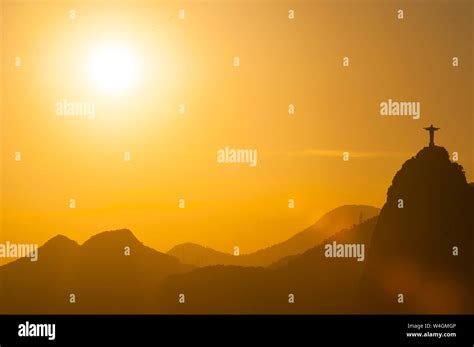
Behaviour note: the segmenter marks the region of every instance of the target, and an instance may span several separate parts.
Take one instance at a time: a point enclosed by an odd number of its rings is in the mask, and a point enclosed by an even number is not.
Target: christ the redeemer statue
[[[434,147],[435,146],[434,141],[434,135],[435,131],[439,130],[440,128],[433,127],[432,123],[431,126],[423,129],[429,131],[430,139],[429,145],[430,147]]]

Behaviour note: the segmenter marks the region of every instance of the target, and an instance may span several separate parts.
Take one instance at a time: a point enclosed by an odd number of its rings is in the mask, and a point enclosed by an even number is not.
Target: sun
[[[116,92],[121,92],[130,88],[135,84],[138,71],[138,65],[136,57],[130,49],[123,45],[119,44],[108,44],[99,48],[92,54],[90,66],[90,70],[92,78],[96,86],[102,90]]]

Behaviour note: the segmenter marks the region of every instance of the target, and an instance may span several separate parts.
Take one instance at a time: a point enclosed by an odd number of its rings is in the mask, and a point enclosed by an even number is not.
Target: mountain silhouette
[[[177,258],[182,262],[186,264],[191,264],[197,267],[202,267],[216,265],[237,265],[241,263],[240,257],[244,257],[245,255],[237,257],[227,253],[218,251],[211,248],[192,243],[183,243],[173,247],[166,253]]]
[[[424,148],[413,158],[408,160],[396,174],[388,191],[387,200],[380,215],[350,229],[343,230],[302,254],[283,258],[268,268],[254,268],[234,266],[214,266],[196,269],[186,274],[170,276],[160,284],[157,295],[164,312],[175,313],[425,313],[474,313],[472,294],[474,290],[474,248],[473,230],[474,192],[472,183],[468,185],[463,169],[459,164],[451,162],[446,149],[433,145]],[[325,254],[325,246],[335,241],[340,244],[364,244],[367,255],[366,262],[358,262],[351,258],[328,258]],[[186,295],[186,304],[180,304],[177,299],[178,292]],[[404,297],[404,303],[397,302],[400,292]],[[294,295],[294,303],[288,303],[288,295]]]
[[[352,258],[325,258],[325,245],[335,241],[339,243],[356,243],[368,245],[378,217],[374,217],[349,229],[345,229],[326,239],[317,246],[301,254],[292,257],[283,262],[277,262],[271,268],[218,265],[195,269],[185,274],[172,275],[160,283],[157,295],[159,308],[163,313],[207,314],[226,314],[303,313],[351,313],[361,275],[364,269],[364,263]],[[178,301],[179,294],[185,294],[185,304]],[[295,296],[295,302],[291,304],[287,301],[291,293]]]
[[[274,282],[279,288],[286,288],[286,281],[285,277],[287,272],[268,270],[261,268],[234,266],[206,267],[183,278],[187,285],[173,288],[173,295],[165,295],[162,289],[173,283],[173,275],[184,274],[192,270],[192,266],[183,264],[177,259],[169,255],[158,252],[141,244],[129,230],[116,230],[101,233],[92,237],[81,245],[61,235],[56,236],[40,247],[38,261],[33,263],[27,258],[22,258],[0,267],[0,278],[4,284],[0,289],[0,313],[154,313],[175,312],[170,309],[175,303],[179,290],[186,289],[196,295],[201,286],[203,298],[207,287],[212,286],[212,291],[217,291],[220,285],[224,287],[231,284],[230,291],[239,289],[229,277],[254,286],[255,290],[259,287],[258,283]],[[367,215],[375,214],[379,211],[373,207],[344,206],[327,214],[317,223],[300,234],[305,235],[317,230],[331,231],[365,218],[360,215],[361,210],[368,211]],[[275,296],[275,304],[279,301],[279,306],[274,306],[267,300],[259,300],[267,306],[256,311],[255,303],[249,302],[248,289],[243,288],[243,295],[238,301],[225,296],[225,290],[216,293],[229,303],[218,307],[232,311],[228,304],[233,303],[235,312],[268,312],[288,309],[285,304],[282,308],[281,297]],[[218,311],[212,305],[206,308],[199,306],[202,313]],[[342,230],[335,236],[339,239],[350,234],[350,230]],[[368,225],[372,229],[376,219],[372,218],[361,225]],[[301,255],[293,256],[311,259],[311,250]],[[308,279],[319,277],[323,273],[313,272],[311,276],[303,276]],[[69,303],[70,294],[76,294],[76,304]],[[124,256],[125,247],[130,247],[130,256]],[[295,273],[302,275],[306,270],[298,268]],[[216,269],[222,272],[222,279],[215,275]],[[264,294],[266,286],[259,286]],[[238,277],[242,272],[244,279]],[[276,268],[282,267],[278,262]]]
[[[60,310],[67,298],[68,289],[72,288],[74,277],[70,267],[77,262],[77,256],[80,246],[75,242],[62,235],[57,235],[39,248],[37,262],[31,262],[29,258],[22,258],[2,266],[0,270],[1,285],[0,290],[0,310],[1,314],[10,313],[32,313],[41,311],[46,312],[52,312],[49,310]]]
[[[176,248],[169,254],[163,254],[145,246],[128,230],[107,231],[94,236],[81,245],[61,235],[54,237],[40,248],[38,262],[23,258],[0,267],[0,313],[188,313],[192,314],[223,313],[474,313],[474,269],[474,185],[467,182],[463,168],[450,160],[448,152],[433,143],[404,163],[394,177],[387,193],[387,199],[379,215],[377,209],[367,206],[344,206],[328,213],[314,225],[284,242],[252,254],[235,257],[191,244]],[[223,262],[229,257],[243,262],[238,264],[202,266],[211,262]],[[345,250],[346,246],[363,250],[357,257]],[[175,255],[198,266],[186,265],[171,254]],[[192,249],[189,254],[178,254],[180,249]],[[76,303],[70,303],[70,294],[76,294]],[[262,264],[266,266],[243,266],[246,261],[250,264]],[[337,246],[341,247],[341,254],[331,251]]]
[[[285,257],[300,254],[317,245],[323,240],[341,230],[352,226],[379,214],[380,210],[375,207],[363,205],[344,205],[328,212],[323,216],[314,224],[285,241],[253,253],[236,256],[192,243],[187,243],[176,246],[167,253],[179,259],[184,263],[199,267],[217,265],[264,266],[268,266],[277,261]]]
[[[367,259],[367,266],[361,283],[359,309],[364,312],[403,313],[474,313],[474,308],[472,294],[474,290],[474,189],[472,184],[468,184],[462,167],[449,159],[449,155],[445,148],[433,145],[424,148],[413,158],[405,162],[395,176],[387,194],[387,200],[380,214]],[[455,255],[455,246],[459,255]]]
[[[80,246],[75,242],[61,235],[56,236],[40,247],[38,261],[32,262],[26,257],[0,267],[0,277],[3,283],[0,289],[0,313],[138,313],[148,312],[158,284],[163,278],[173,273],[180,273],[191,270],[191,266],[181,264],[177,259],[149,248],[140,243],[129,230],[106,231],[92,237]],[[70,294],[75,294],[76,303],[70,303]],[[126,256],[125,247],[129,247],[130,255]]]

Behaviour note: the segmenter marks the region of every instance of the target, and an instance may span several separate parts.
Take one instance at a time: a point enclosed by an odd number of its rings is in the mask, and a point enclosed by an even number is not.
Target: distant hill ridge
[[[0,313],[146,313],[156,312],[156,291],[160,284],[170,275],[183,274],[192,270],[194,266],[181,263],[178,259],[169,254],[164,254],[143,245],[128,228],[118,230],[106,231],[93,236],[81,245],[63,235],[58,235],[47,241],[39,250],[38,262],[32,262],[26,258],[19,259],[0,267]],[[314,225],[295,235],[289,242],[311,240],[308,244],[296,244],[296,251],[306,250],[320,239],[345,226],[351,225],[378,213],[378,209],[368,206],[349,206],[338,208],[326,214]],[[198,250],[204,249],[206,254],[219,252],[197,245],[187,244],[188,247],[194,247]],[[280,254],[276,253],[265,259],[269,265]],[[255,253],[265,252],[269,249],[285,248],[280,244]],[[70,294],[75,296],[75,303],[70,303]],[[125,255],[125,247],[130,251],[130,256]],[[287,257],[288,253],[281,253],[282,257]],[[232,259],[239,258],[224,254]],[[255,261],[249,256],[249,262]]]
[[[359,281],[365,266],[365,262],[359,262],[355,259],[325,257],[325,244],[334,242],[364,244],[368,246],[378,218],[377,216],[359,224],[343,230],[324,240],[318,245],[301,254],[287,257],[269,267],[246,267],[231,265],[219,265],[197,268],[188,273],[172,275],[160,284],[157,294],[158,305],[164,313],[176,313],[191,314],[208,313],[215,314],[290,313],[351,313],[359,285]],[[186,294],[186,305],[180,305],[174,297],[179,290]],[[290,293],[296,299],[292,305],[288,301]]]
[[[264,249],[248,254],[243,254],[236,256],[192,243],[187,243],[175,246],[167,253],[179,259],[184,263],[199,267],[214,265],[268,266],[277,261],[285,257],[300,254],[320,243],[324,239],[343,229],[349,228],[363,221],[378,215],[380,210],[375,207],[364,205],[344,205],[328,212],[319,219],[315,224],[296,234],[287,240]]]

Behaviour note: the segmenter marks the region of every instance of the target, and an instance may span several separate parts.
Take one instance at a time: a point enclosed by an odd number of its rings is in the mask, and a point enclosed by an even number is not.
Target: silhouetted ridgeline
[[[388,193],[387,201],[378,219],[374,218],[349,230],[344,230],[301,255],[287,257],[272,265],[270,269],[219,266],[193,270],[187,274],[171,276],[165,280],[158,293],[159,305],[165,312],[196,313],[342,313],[360,312],[451,313],[474,313],[472,300],[474,267],[473,232],[473,188],[467,182],[461,165],[450,162],[448,154],[444,148],[433,146],[420,151],[415,158],[408,160],[394,178]],[[366,244],[367,262],[358,262],[350,258],[325,258],[324,245],[335,240],[339,243]],[[179,304],[176,298],[178,292],[186,295],[186,304]],[[399,294],[403,294],[404,303],[399,303]],[[294,303],[289,303],[288,298],[294,294]]]
[[[347,313],[352,312],[361,274],[364,268],[364,262],[359,262],[353,258],[325,258],[325,245],[334,241],[341,243],[357,243],[368,244],[377,221],[377,216],[361,224],[342,231],[301,255],[287,259],[282,264],[276,263],[273,269],[259,267],[221,266],[214,266],[196,269],[186,274],[169,276],[160,286],[157,294],[159,310],[166,313],[306,313]],[[179,292],[185,295],[186,304],[179,304],[178,299]],[[289,294],[294,294],[294,303],[289,303]]]
[[[343,229],[347,228],[378,215],[380,211],[378,208],[364,205],[345,205],[330,211],[323,216],[314,224],[285,241],[250,254],[243,254],[236,256],[226,253],[216,251],[210,248],[190,243],[183,244],[176,246],[167,253],[179,259],[184,263],[199,267],[214,265],[267,266],[268,266],[284,257],[298,255],[319,244],[326,238]]]
[[[326,268],[343,266],[343,271],[334,271],[348,279],[353,275],[358,278],[362,264],[352,259],[341,259],[329,261],[325,258],[320,259],[323,251],[323,244],[299,256],[286,257],[284,253],[282,262],[275,263],[272,267],[279,268],[285,263],[285,268],[277,271],[266,270],[262,268],[227,267],[221,266],[198,269],[187,276],[167,279],[168,275],[183,274],[191,270],[192,266],[182,264],[174,257],[160,253],[141,244],[129,230],[119,230],[101,233],[93,237],[80,246],[75,242],[61,235],[56,236],[39,249],[39,260],[33,263],[28,259],[20,259],[0,268],[0,278],[5,285],[0,288],[0,313],[133,313],[192,312],[198,313],[219,312],[225,313],[236,312],[280,312],[304,310],[309,312],[319,309],[319,306],[298,304],[302,298],[297,297],[296,306],[287,305],[288,281],[296,283],[291,288],[299,288],[300,293],[306,290],[307,299],[313,301],[315,290],[326,290],[335,284]],[[321,228],[311,227],[296,235],[312,234],[312,239],[321,237],[313,234],[320,230],[328,231],[343,225],[349,225],[366,217],[360,211],[375,214],[379,209],[363,206],[344,206],[327,214],[317,223]],[[358,226],[338,233],[331,239],[351,241],[353,233],[362,243],[366,241],[374,227],[376,217]],[[187,304],[177,307],[179,293],[185,294]],[[356,281],[348,280],[338,287],[344,290],[346,283],[351,289]],[[70,293],[75,295],[76,303],[69,303]],[[125,247],[130,247],[130,256],[124,256]],[[289,259],[301,259],[301,263],[296,261],[288,266]],[[273,283],[273,288],[259,283]],[[309,273],[303,276],[306,267],[310,267]],[[329,305],[331,301],[326,300],[320,302]]]
[[[432,313],[474,313],[474,241],[473,236],[474,186],[467,183],[462,167],[450,161],[445,148],[433,146],[422,149],[415,157],[405,162],[388,190],[387,200],[379,216],[368,218],[379,213],[376,208],[344,206],[329,213],[314,225],[287,241],[248,256],[254,263],[271,265],[267,268],[220,265],[197,268],[183,264],[176,258],[144,246],[127,229],[97,234],[81,246],[63,236],[57,236],[40,248],[37,263],[24,258],[0,267],[0,313],[329,313],[377,312]],[[199,265],[239,258],[194,245],[181,247],[193,252],[179,255],[180,247],[169,253]],[[358,257],[343,251],[340,256],[328,255],[331,245],[360,247]],[[76,303],[69,302],[71,292],[76,295]],[[124,256],[125,247],[130,247],[130,256]],[[359,224],[361,208],[365,220]]]
[[[128,229],[99,233],[80,246],[75,242],[61,235],[54,237],[39,249],[39,257],[37,262],[32,262],[26,257],[0,267],[0,277],[2,285],[0,289],[0,313],[137,313],[154,311],[153,303],[158,283],[169,274],[187,272],[193,267],[179,263],[177,259],[149,248],[140,243]],[[70,293],[75,294],[76,303],[70,304]],[[125,256],[125,247],[130,247],[130,256]]]

